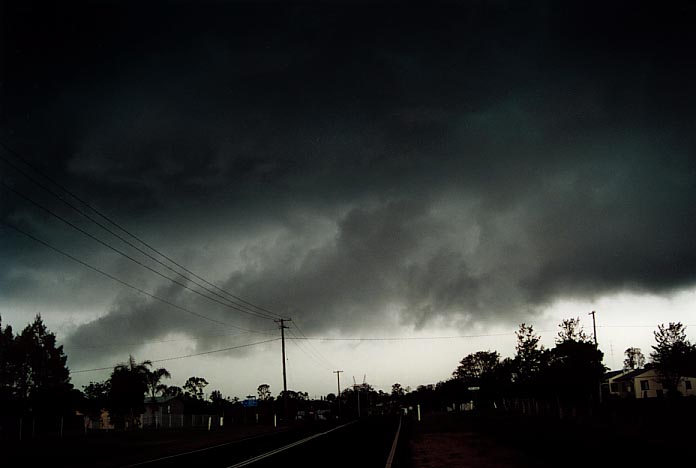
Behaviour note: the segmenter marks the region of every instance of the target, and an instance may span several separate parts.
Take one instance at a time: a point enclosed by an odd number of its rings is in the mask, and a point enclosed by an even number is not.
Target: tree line
[[[603,353],[583,330],[577,318],[562,320],[553,348],[545,348],[532,325],[522,323],[516,333],[515,356],[504,358],[496,351],[478,351],[463,357],[448,380],[411,389],[395,382],[390,393],[375,389],[367,382],[346,388],[338,395],[331,393],[314,402],[305,391],[280,392],[275,399],[268,384],[259,384],[256,395],[246,396],[257,400],[257,412],[267,418],[273,414],[284,414],[286,405],[291,415],[322,409],[330,409],[334,416],[350,417],[359,413],[392,412],[421,405],[424,409],[441,410],[457,402],[475,401],[477,406],[492,407],[506,398],[531,398],[580,405],[596,403],[600,397],[600,383],[607,369],[603,363]],[[186,404],[187,412],[194,414],[240,414],[241,402],[238,397],[225,397],[220,390],[213,390],[207,399],[204,390],[209,384],[205,378],[191,375],[181,387],[165,384],[172,375],[164,368],[155,368],[150,360],[138,362],[131,356],[126,362],[116,365],[107,379],[84,386],[82,392],[72,387],[65,353],[39,315],[17,335],[10,326],[0,326],[0,409],[3,415],[52,414],[68,414],[76,409],[97,418],[103,408],[108,410],[112,424],[119,428],[134,427],[148,404],[163,396],[180,397]],[[696,376],[696,346],[687,339],[685,326],[678,322],[658,326],[649,363],[639,348],[627,348],[624,366],[626,370],[654,367],[669,397],[678,397],[679,382],[685,376]]]
[[[137,427],[141,423],[140,416],[149,404],[154,406],[158,397],[179,397],[184,403],[187,414],[232,415],[243,421],[246,416],[241,400],[237,397],[224,396],[220,390],[214,390],[206,397],[206,387],[210,384],[204,377],[190,376],[181,387],[165,384],[172,377],[168,369],[154,367],[152,361],[146,360],[138,362],[131,355],[126,361],[115,366],[107,380],[91,382],[80,391],[71,384],[67,360],[62,345],[58,345],[55,334],[48,330],[41,317],[37,315],[32,323],[28,325],[19,333],[15,333],[10,325],[3,327],[0,319],[0,419],[29,417],[46,419],[55,416],[74,416],[76,410],[95,419],[100,418],[102,410],[108,410],[110,423],[120,429]],[[281,393],[274,399],[268,384],[260,384],[257,389],[257,395],[248,395],[246,399],[256,399],[258,404],[253,411],[268,421],[275,414],[281,414],[287,404],[290,415],[328,405],[312,403],[307,392],[289,390]],[[3,424],[0,420],[0,433]]]
[[[578,317],[561,321],[553,348],[545,348],[541,343],[541,337],[534,330],[533,326],[522,323],[516,333],[515,356],[502,359],[497,351],[478,351],[465,356],[453,372],[451,379],[432,385],[419,386],[413,393],[405,396],[407,401],[441,409],[445,406],[465,400],[474,401],[478,406],[494,407],[507,399],[533,399],[537,401],[548,401],[573,407],[585,407],[598,403],[602,397],[600,385],[608,369],[603,363],[603,353],[591,338],[583,331]],[[630,347],[625,350],[624,371],[655,368],[668,397],[679,397],[679,383],[685,377],[696,377],[696,344],[692,344],[686,337],[686,327],[679,322],[659,325],[654,334],[655,341],[648,363],[640,348]]]

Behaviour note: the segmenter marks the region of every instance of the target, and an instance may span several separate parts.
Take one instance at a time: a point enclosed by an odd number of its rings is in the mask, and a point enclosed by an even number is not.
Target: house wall
[[[658,380],[659,378],[655,370],[649,370],[633,378],[633,382],[636,398],[654,398],[666,395],[666,391]],[[647,390],[644,389],[644,385],[647,385]],[[643,384],[642,382],[647,382],[647,384]]]
[[[163,414],[184,414],[184,402],[178,399],[175,399],[163,404],[161,410]]]
[[[661,396],[666,396],[667,392],[659,381],[660,379],[658,373],[654,370],[650,370],[634,378],[634,387],[636,391],[636,398],[653,398]],[[684,377],[680,382],[677,389],[683,396],[696,396],[696,377]],[[648,381],[648,385],[649,389],[646,391],[641,390],[641,381]],[[691,389],[687,389],[687,381],[691,382]]]
[[[155,408],[152,403],[145,403],[145,411],[144,415],[145,419],[152,420],[156,416],[158,420],[162,420],[162,417],[171,414],[177,415],[184,414],[184,405],[183,401],[177,398],[161,403],[157,403]]]
[[[679,387],[679,391],[685,396],[696,396],[696,377],[686,377],[681,382]],[[689,381],[691,385],[691,389],[687,389],[687,381]]]
[[[86,422],[86,428],[92,430],[97,429],[110,430],[114,430],[114,425],[110,423],[109,414],[106,409],[101,409],[100,414],[98,418],[89,418]]]
[[[617,396],[621,398],[636,398],[640,399],[647,398],[657,398],[666,396],[667,391],[661,383],[659,373],[654,369],[649,369],[634,375],[626,376],[627,372],[615,376],[607,380],[604,385],[610,395]],[[696,396],[696,377],[684,377],[681,381],[677,389],[683,396]],[[642,382],[647,382],[647,389],[644,389],[645,384],[641,385]],[[687,388],[687,382],[690,382],[691,388]],[[616,389],[611,387],[616,385]]]
[[[609,390],[609,394],[612,395],[618,396],[622,398],[633,398],[635,391],[634,385],[632,381],[623,381],[617,380],[622,376],[627,372],[625,372],[609,379],[607,383]],[[617,388],[614,390],[611,388],[615,385]]]

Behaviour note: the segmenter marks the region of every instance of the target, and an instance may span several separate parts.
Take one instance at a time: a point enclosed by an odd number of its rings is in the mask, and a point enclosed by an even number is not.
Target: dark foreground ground
[[[147,430],[127,432],[97,432],[81,436],[72,436],[59,439],[56,434],[18,441],[1,441],[0,446],[3,456],[0,466],[23,466],[80,467],[97,466],[106,468],[122,466],[152,458],[172,455],[183,452],[226,443],[250,440],[264,436],[278,436],[290,430],[286,428],[276,429],[264,426],[234,428],[230,430],[209,432],[201,429],[171,430]]]
[[[682,466],[689,457],[690,450],[696,442],[696,421],[689,417],[680,418],[678,414],[648,422],[627,420],[562,421],[526,416],[496,413],[443,413],[427,415],[421,423],[414,423],[409,444],[411,465],[415,468],[434,467],[467,467],[490,468],[548,467],[627,466]]]
[[[212,468],[246,466],[259,468],[280,466],[325,467],[385,467],[393,452],[392,468],[473,467],[484,468],[557,467],[585,467],[589,465],[646,466],[684,466],[696,438],[696,422],[689,412],[676,411],[669,414],[655,413],[655,418],[621,418],[586,420],[564,420],[500,413],[426,413],[421,421],[393,416],[367,418],[357,421],[306,423],[277,429],[262,426],[228,429],[224,431],[136,431],[127,433],[91,434],[85,437],[60,440],[48,438],[1,444],[0,466],[102,467],[107,468],[137,464],[148,467],[199,466]],[[399,426],[401,435],[395,448],[393,443]]]
[[[60,440],[50,439],[16,442],[0,447],[3,457],[0,461],[0,466],[102,467],[145,466],[149,468],[181,466],[214,468],[219,467],[249,466],[257,468],[280,466],[325,467],[384,467],[389,459],[399,422],[399,417],[371,417],[356,421],[305,423],[277,429],[260,427],[215,432],[199,431],[135,431],[128,433],[115,433]],[[394,467],[404,466],[404,450],[408,444],[393,452]]]

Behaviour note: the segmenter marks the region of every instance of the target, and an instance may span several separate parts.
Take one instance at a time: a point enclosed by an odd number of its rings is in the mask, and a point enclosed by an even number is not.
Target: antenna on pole
[[[360,406],[360,386],[357,385],[356,381],[354,376],[353,375],[354,387],[353,385],[357,398],[357,413],[359,419],[361,415]]]

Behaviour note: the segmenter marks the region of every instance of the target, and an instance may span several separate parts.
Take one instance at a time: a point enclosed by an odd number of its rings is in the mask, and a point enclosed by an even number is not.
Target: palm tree
[[[118,364],[114,369],[111,376],[111,397],[114,407],[114,416],[117,421],[122,417],[129,427],[133,427],[136,412],[140,413],[144,409],[143,398],[148,389],[150,369],[152,362],[148,360],[138,363],[134,360],[133,356],[129,356],[129,360],[124,363]]]
[[[152,371],[148,370],[146,375],[147,379],[147,384],[148,390],[152,399],[156,397],[157,393],[164,393],[168,386],[162,383],[161,382],[163,378],[171,378],[171,374],[164,368],[159,368]]]
[[[171,374],[164,368],[159,368],[152,371],[148,370],[146,376],[148,390],[150,394],[151,400],[150,399],[152,413],[155,417],[155,427],[157,427],[158,423],[156,415],[158,407],[156,400],[157,393],[164,393],[168,386],[162,383],[161,382],[163,378],[171,378]]]

